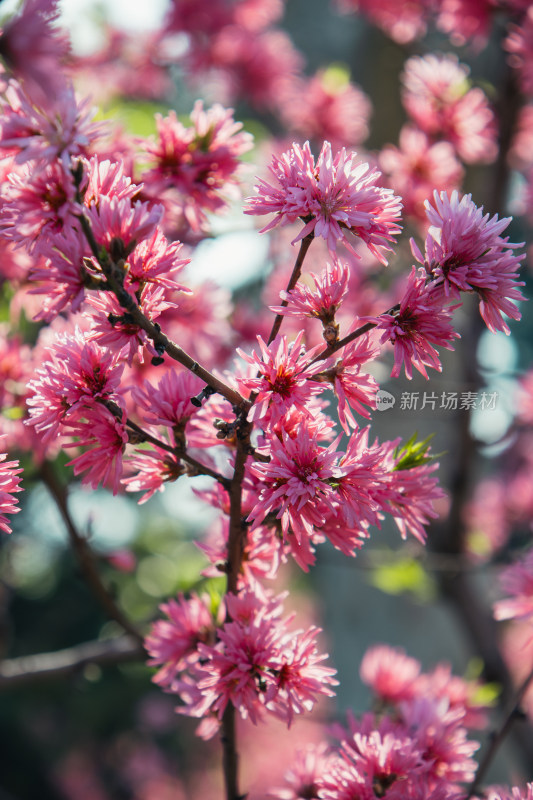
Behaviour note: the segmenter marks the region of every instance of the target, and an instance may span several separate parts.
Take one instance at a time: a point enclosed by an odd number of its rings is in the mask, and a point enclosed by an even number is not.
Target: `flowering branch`
[[[99,574],[94,556],[84,537],[79,533],[68,508],[66,488],[60,484],[50,463],[45,461],[41,467],[40,474],[51,495],[56,503],[67,529],[70,540],[84,576],[93,593],[110,618],[114,620],[138,642],[142,642],[143,638],[136,628],[116,604],[113,598],[102,582]]]
[[[148,442],[159,448],[177,456],[191,466],[193,469],[191,474],[198,475],[205,475],[213,478],[223,486],[228,489],[230,483],[229,479],[202,463],[186,452],[185,448],[181,444],[173,446],[151,435],[140,426],[130,419],[126,418],[125,425],[133,431],[136,438],[136,443]],[[105,405],[120,419],[121,412],[116,405],[108,401]]]
[[[109,288],[115,295],[118,301],[131,318],[131,322],[146,332],[154,344],[156,352],[160,354],[166,353],[172,358],[196,375],[217,393],[224,397],[238,409],[249,408],[249,403],[239,393],[230,387],[206,369],[162,332],[160,326],[147,318],[133,298],[124,288],[123,284],[124,272],[124,267],[110,259],[109,255],[99,247],[93,234],[89,220],[82,213],[79,217],[81,227],[93,254],[97,260],[107,281],[107,286],[99,288]],[[78,181],[82,178],[75,176]]]

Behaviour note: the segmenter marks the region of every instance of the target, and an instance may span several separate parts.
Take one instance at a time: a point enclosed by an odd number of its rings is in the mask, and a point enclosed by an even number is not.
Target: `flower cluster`
[[[487,707],[475,699],[481,685],[474,681],[468,682],[452,674],[448,665],[440,664],[431,673],[422,672],[420,662],[408,656],[401,650],[378,644],[367,651],[361,664],[361,677],[372,689],[380,706],[380,713],[366,713],[359,720],[350,715],[347,728],[336,726],[335,733],[340,742],[335,748],[322,745],[302,751],[298,760],[286,777],[288,788],[279,788],[269,793],[270,797],[280,800],[308,797],[329,800],[346,800],[353,797],[374,797],[383,795],[392,798],[447,798],[459,796],[459,783],[473,779],[477,765],[472,756],[479,747],[478,742],[468,738],[469,729],[482,727],[486,721]]]
[[[208,738],[215,733],[229,703],[236,707],[242,717],[257,721],[268,712],[285,721],[290,726],[295,716],[311,709],[320,696],[333,696],[331,686],[335,685],[334,670],[321,664],[326,657],[317,651],[316,639],[319,629],[312,627],[305,631],[294,631],[289,628],[290,618],[283,618],[282,596],[275,596],[252,581],[240,594],[226,596],[224,612],[218,614],[227,617],[217,625],[208,608],[208,598],[193,596],[188,600],[181,597],[164,605],[162,609],[169,619],[155,623],[145,643],[153,665],[161,667],[153,679],[168,690],[179,695],[183,705],[178,708],[182,714],[204,718],[199,733]]]

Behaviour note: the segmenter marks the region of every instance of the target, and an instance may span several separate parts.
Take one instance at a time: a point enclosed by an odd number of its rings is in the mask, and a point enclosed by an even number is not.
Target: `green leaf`
[[[434,582],[418,560],[410,558],[401,558],[396,561],[376,567],[372,572],[371,582],[375,587],[388,594],[397,595],[408,593],[413,595],[421,602],[426,602],[434,597],[436,593]]]
[[[417,442],[417,432],[415,432],[405,444],[398,446],[395,450],[394,456],[397,462],[394,468],[396,471],[415,468],[429,462],[442,455],[442,453],[429,455],[430,446],[429,443],[434,434],[430,434],[426,439]]]

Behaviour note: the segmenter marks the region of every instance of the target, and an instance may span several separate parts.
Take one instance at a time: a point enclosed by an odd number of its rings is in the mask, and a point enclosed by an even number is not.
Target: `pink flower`
[[[425,221],[425,200],[436,190],[459,188],[463,175],[463,169],[455,154],[454,146],[448,141],[433,142],[426,133],[410,125],[406,125],[400,131],[398,148],[389,145],[383,148],[379,155],[379,164],[393,190],[401,196],[405,214],[410,215],[421,221]]]
[[[25,246],[30,251],[39,250],[44,238],[50,239],[66,225],[77,224],[76,216],[79,212],[79,207],[75,201],[75,189],[71,173],[67,171],[61,161],[56,161],[47,165],[45,169],[36,172],[34,165],[25,164],[20,172],[12,172],[8,177],[9,185],[5,188],[1,220],[2,235],[11,240]]]
[[[78,327],[73,334],[59,334],[53,347],[49,353],[50,360],[45,362],[36,372],[38,377],[29,382],[28,387],[30,394],[27,403],[29,410],[28,424],[32,425],[46,444],[62,433],[69,432],[64,428],[80,417],[88,406],[94,406],[97,402],[110,400],[116,404],[124,406],[120,382],[124,367],[118,360],[115,354],[88,340]]]
[[[9,520],[6,514],[13,514],[18,513],[21,509],[17,506],[18,500],[13,494],[22,490],[19,475],[22,471],[18,461],[5,461],[7,453],[0,453],[0,530],[6,533],[11,533],[11,528],[9,524]]]
[[[145,331],[135,324],[124,310],[113,294],[101,292],[88,298],[90,305],[96,309],[91,337],[102,345],[119,349],[121,358],[125,358],[130,366],[137,354],[142,364],[145,347],[154,356],[158,355],[155,350]],[[144,314],[153,322],[171,304],[166,300],[167,290],[163,287],[148,282],[140,293],[138,300],[139,305]]]
[[[277,29],[254,32],[235,25],[227,25],[209,43],[208,58],[216,69],[230,98],[242,98],[256,108],[269,110],[278,108],[280,99],[286,86],[302,69],[303,59],[300,53],[294,46],[291,38],[284,31]]]
[[[68,37],[54,26],[59,16],[56,0],[26,0],[20,13],[9,20],[0,33],[0,54],[9,71],[24,84],[25,91],[42,101],[46,101],[57,96],[63,87],[65,82],[62,64],[69,51]]]
[[[437,25],[439,29],[450,35],[452,43],[457,46],[461,46],[471,39],[480,47],[485,43],[490,32],[492,17],[498,2],[493,0],[441,0],[438,9]]]
[[[352,409],[365,418],[370,418],[369,409],[375,408],[375,397],[378,385],[373,377],[362,370],[362,365],[375,357],[377,350],[367,334],[344,347],[341,358],[336,361],[333,366],[326,369],[320,375],[321,379],[330,383],[338,400],[338,409],[339,421],[345,432],[349,434],[350,428],[357,428],[357,423],[352,413]]]
[[[139,243],[128,257],[127,261],[128,269],[128,278],[134,288],[143,288],[147,282],[162,286],[172,290],[192,294],[191,290],[177,282],[174,277],[176,273],[182,270],[184,266],[190,263],[190,259],[182,259],[177,257],[183,245],[178,241],[169,242],[157,226],[149,236]]]
[[[176,600],[172,599],[159,607],[167,620],[158,620],[152,624],[149,635],[145,638],[145,647],[150,657],[147,665],[161,667],[151,680],[165,688],[172,688],[174,682],[178,673],[197,662],[199,657],[197,648],[199,643],[211,640],[214,635],[214,622],[210,608],[210,601],[207,595],[200,597],[194,592],[187,600],[181,592]]]
[[[533,9],[531,5],[521,19],[519,25],[509,25],[509,34],[504,44],[505,49],[511,54],[509,57],[509,63],[518,70],[521,89],[526,96],[531,96],[533,93]]]
[[[155,445],[152,450],[138,450],[136,455],[129,457],[127,461],[127,467],[129,471],[137,470],[137,472],[121,479],[121,483],[125,486],[127,492],[145,492],[137,503],[141,505],[148,501],[157,491],[163,491],[165,483],[174,481],[184,474],[184,465],[176,454]],[[171,443],[175,446],[174,436],[170,435]]]
[[[407,732],[400,730],[396,732],[382,732],[378,730],[373,730],[366,734],[355,732],[352,738],[343,743],[339,759],[332,763],[332,770],[325,782],[325,787],[320,796],[326,800],[351,800],[351,798],[369,798],[383,795],[392,800],[403,800],[406,796],[407,786],[414,784],[423,770],[420,749]]]
[[[262,358],[254,351],[250,357],[240,349],[236,350],[242,358],[259,371],[259,376],[252,378],[237,378],[238,385],[247,391],[256,393],[254,405],[249,413],[249,419],[256,421],[264,418],[271,424],[276,422],[294,406],[305,417],[308,413],[307,404],[312,396],[319,394],[322,390],[319,384],[313,381],[313,377],[321,368],[324,362],[309,363],[316,352],[316,348],[302,355],[301,346],[304,333],[302,330],[290,345],[285,336],[278,335],[270,345],[266,345],[261,336],[257,337],[261,351]]]
[[[410,732],[423,756],[430,780],[444,780],[452,783],[473,781],[478,765],[471,757],[479,747],[479,742],[467,739],[467,730],[463,725],[464,709],[451,709],[445,699],[438,701],[430,697],[418,697],[412,700],[401,703],[400,708],[403,723]]]
[[[276,213],[275,217],[261,232],[267,231],[279,224],[287,224],[301,218],[306,224],[294,241],[300,240],[310,233],[325,239],[331,253],[335,252],[338,242],[343,242],[354,254],[352,235],[361,239],[381,263],[386,263],[383,251],[390,250],[389,244],[400,231],[400,200],[389,190],[379,186],[380,173],[371,169],[369,165],[355,160],[356,154],[343,149],[333,158],[330,143],[325,141],[316,164],[307,141],[301,149],[297,144],[279,158],[274,156],[270,170],[276,183],[272,185],[261,179],[256,186],[258,197],[250,198],[246,214]]]
[[[91,448],[70,461],[66,466],[73,466],[75,476],[86,471],[82,479],[82,484],[95,489],[100,485],[110,485],[115,495],[120,490],[120,480],[122,473],[122,458],[125,447],[128,441],[128,434],[125,423],[125,413],[119,421],[105,406],[96,404],[84,409],[84,419],[70,423],[70,432],[77,437],[77,443],[65,444],[65,448],[82,446]]]
[[[342,264],[336,260],[331,264],[327,263],[324,271],[318,276],[313,273],[309,274],[315,285],[314,290],[300,280],[294,289],[288,292],[281,290],[280,295],[281,299],[288,302],[286,306],[271,306],[270,309],[277,314],[292,316],[299,318],[308,317],[320,319],[325,327],[334,324],[336,314],[348,289],[349,269],[347,264]]]
[[[527,783],[525,790],[515,786],[510,791],[503,787],[491,787],[487,790],[486,795],[487,800],[533,800],[533,783]]]
[[[35,160],[40,167],[57,159],[61,160],[66,170],[70,169],[72,156],[86,155],[90,145],[103,131],[103,124],[91,122],[95,110],[90,108],[88,99],[77,102],[72,85],[67,85],[53,102],[47,102],[46,107],[42,109],[31,102],[17,84],[11,83],[6,92],[2,110],[3,116],[0,126],[0,146],[15,154],[17,163]]]
[[[190,672],[195,679],[197,690],[192,693],[189,681],[176,681],[175,687],[187,704],[181,712],[194,716],[214,713],[220,721],[229,702],[233,704],[242,718],[257,722],[267,711],[291,723],[293,716],[313,707],[318,695],[332,696],[330,686],[337,683],[332,677],[335,671],[319,664],[327,656],[317,653],[315,639],[318,629],[312,628],[305,632],[288,630],[288,624],[292,618],[281,619],[283,596],[276,597],[262,590],[258,584],[252,583],[237,595],[226,595],[228,619],[217,632],[218,641],[214,644],[198,643],[199,661]]]
[[[139,409],[144,409],[143,417],[149,424],[167,426],[171,428],[183,428],[189,420],[199,410],[191,403],[191,399],[199,394],[204,385],[202,381],[188,371],[178,371],[170,368],[162,377],[155,388],[149,381],[144,381],[143,388],[133,387],[132,396]]]
[[[92,286],[98,286],[98,282],[101,278],[97,270],[90,268],[91,254],[86,238],[80,231],[72,227],[65,227],[62,232],[56,232],[52,238],[37,242],[41,257],[31,268],[29,278],[39,284],[30,290],[31,294],[43,295],[41,307],[34,319],[49,321],[68,307],[71,312],[77,312],[86,298],[86,289]]]
[[[399,310],[390,314],[383,314],[372,319],[376,324],[377,331],[383,331],[380,342],[390,341],[394,347],[394,366],[391,373],[392,377],[398,377],[404,364],[406,377],[411,379],[413,366],[428,380],[426,367],[431,367],[440,372],[442,367],[434,344],[452,350],[451,340],[459,336],[454,330],[451,323],[452,312],[458,305],[446,307],[443,303],[445,297],[430,284],[427,284],[427,279],[423,270],[418,273],[413,265],[406,289],[401,301]]]
[[[361,680],[370,687],[379,698],[388,703],[397,703],[415,696],[416,690],[416,681],[421,671],[421,665],[419,661],[406,655],[402,649],[392,648],[387,645],[376,645],[367,650],[361,662],[360,669]]]
[[[502,587],[509,597],[494,604],[494,615],[497,620],[514,619],[530,619],[533,615],[533,551],[530,550],[517,562],[503,571],[500,579]]]
[[[360,88],[350,83],[348,78],[332,69],[319,71],[307,81],[297,80],[289,84],[280,99],[280,114],[291,134],[320,144],[324,141],[330,141],[333,149],[338,149],[343,146],[357,146],[368,137],[368,122],[371,112],[371,102]]]
[[[402,538],[406,539],[409,532],[421,542],[425,544],[426,536],[425,528],[431,519],[439,516],[434,507],[434,501],[443,497],[444,493],[438,485],[438,479],[431,475],[439,467],[438,463],[427,463],[422,465],[405,469],[395,469],[390,474],[390,488],[393,493],[389,501],[389,511],[393,517],[401,534]]]
[[[353,11],[361,13],[368,17],[371,22],[381,28],[396,42],[400,44],[407,44],[424,35],[426,28],[426,19],[431,8],[431,0],[408,0],[399,4],[394,0],[337,0],[340,9],[347,12]]]
[[[123,160],[113,162],[108,159],[103,159],[93,156],[88,163],[83,161],[85,167],[82,188],[84,205],[88,208],[98,205],[101,196],[112,197],[127,198],[132,202],[139,199],[143,185],[136,185],[126,171],[126,166]]]
[[[331,697],[336,694],[328,687],[339,684],[333,677],[336,673],[335,669],[324,667],[319,663],[327,658],[327,654],[318,654],[315,639],[321,630],[313,626],[306,631],[290,632],[279,639],[280,652],[278,656],[278,664],[274,670],[274,682],[268,687],[266,692],[267,708],[271,707],[276,715],[287,721],[289,728],[295,715],[312,710],[318,695]]]
[[[226,197],[234,195],[238,184],[239,158],[252,147],[252,136],[242,131],[242,124],[233,120],[233,109],[224,109],[219,103],[204,111],[202,101],[197,101],[191,114],[192,127],[184,128],[172,110],[167,118],[157,115],[158,139],[155,145],[148,144],[147,150],[155,163],[154,168],[143,175],[146,188],[152,195],[159,197],[169,190],[177,190],[187,221],[193,230],[199,230],[206,220],[205,212],[218,212],[226,206]]]
[[[460,297],[460,291],[477,291],[480,301],[480,312],[490,331],[503,331],[509,334],[509,328],[502,315],[505,314],[513,319],[520,319],[520,313],[514,302],[525,299],[518,288],[522,283],[516,280],[519,267],[524,255],[515,255],[512,251],[523,245],[510,243],[508,237],[502,238],[501,234],[509,224],[510,218],[498,219],[497,214],[492,217],[474,204],[470,195],[464,195],[461,199],[455,190],[449,198],[446,192],[434,193],[434,206],[426,200],[426,212],[430,226],[426,239],[424,257],[412,240],[411,244],[415,258],[425,266],[426,271],[436,286],[441,287],[446,296]]]
[[[163,206],[139,201],[131,202],[130,198],[124,197],[101,195],[97,203],[90,206],[85,213],[97,243],[106,247],[114,257],[125,258],[134,248],[137,243],[152,236],[163,215]]]
[[[334,491],[329,481],[335,474],[338,455],[336,451],[337,440],[327,448],[319,447],[316,435],[312,436],[303,422],[297,438],[293,439],[284,432],[281,440],[276,436],[271,439],[270,446],[271,460],[267,463],[254,463],[249,469],[260,482],[261,488],[258,502],[248,518],[256,524],[272,513],[281,521],[281,527],[284,537],[296,540],[298,544],[313,534],[315,525],[319,529],[324,522],[328,512],[333,510],[332,503]]]
[[[380,511],[387,507],[387,503],[394,495],[389,486],[389,473],[392,468],[391,443],[380,444],[376,441],[371,446],[368,442],[370,427],[361,429],[357,429],[351,434],[345,453],[340,459],[338,472],[335,482],[339,507],[336,511],[336,518],[342,526],[357,530],[360,538],[367,538],[366,528],[370,525],[380,525]],[[325,530],[326,535],[331,538],[329,523]]]
[[[279,540],[273,530],[266,526],[258,526],[247,531],[247,535],[243,550],[242,576],[239,581],[242,586],[254,581],[275,578],[283,555]],[[207,541],[197,543],[198,548],[206,555],[212,565],[201,573],[208,577],[219,577],[224,571],[228,556],[229,519],[225,516],[217,520],[217,527],[216,536],[209,537]]]
[[[297,751],[290,768],[283,776],[287,787],[270,790],[267,796],[273,800],[300,800],[304,798],[311,800],[320,797],[319,792],[329,769],[331,758],[328,754],[328,748],[326,744],[321,744],[317,746],[309,745]]]
[[[423,57],[415,56],[407,60],[404,71],[402,100],[408,113],[420,129],[432,136],[446,139],[453,144],[462,160],[468,163],[490,163],[496,156],[497,150],[495,118],[484,92],[478,88],[469,88],[467,67],[459,63],[455,55],[428,55]]]

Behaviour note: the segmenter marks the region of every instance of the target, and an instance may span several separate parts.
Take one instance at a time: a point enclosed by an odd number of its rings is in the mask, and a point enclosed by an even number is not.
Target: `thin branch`
[[[0,662],[0,691],[46,680],[57,680],[80,673],[85,667],[91,664],[106,666],[145,659],[146,654],[137,637],[127,635],[108,640],[85,643],[63,650],[9,659]]]
[[[73,520],[68,507],[67,499],[68,495],[66,489],[57,478],[50,463],[45,461],[40,470],[40,476],[54,499],[67,529],[69,537],[83,574],[94,595],[108,616],[120,624],[122,628],[139,642],[143,642],[143,637],[136,628],[117,605],[114,599],[102,582],[97,566],[96,560],[86,540],[79,532]]]
[[[120,267],[112,262],[107,254],[103,255],[94,237],[89,221],[83,214],[79,218],[82,229],[91,249],[101,268],[106,279],[108,287],[115,295],[120,304],[130,316],[133,323],[146,332],[154,344],[155,350],[159,353],[165,353],[196,375],[216,392],[226,398],[232,405],[240,410],[249,409],[250,403],[235,390],[226,384],[206,369],[162,332],[158,324],[154,323],[147,318],[132,296],[123,286]]]
[[[229,492],[230,496],[230,513],[228,543],[227,572],[227,593],[237,593],[238,579],[242,562],[246,531],[243,521],[242,512],[242,488],[245,471],[245,465],[249,447],[250,424],[244,421],[237,433],[237,445],[234,471]],[[230,701],[225,710],[222,721],[222,732],[221,737],[223,749],[223,762],[226,796],[226,800],[240,800],[241,796],[238,787],[238,756],[236,743],[235,706]]]
[[[126,425],[139,436],[139,440],[148,442],[170,453],[180,460],[184,461],[195,469],[195,474],[205,475],[213,478],[226,488],[229,489],[230,484],[230,480],[208,466],[204,464],[188,454],[183,447],[175,447],[153,436],[147,432],[140,426],[127,417]]]
[[[285,292],[290,292],[296,285],[300,277],[304,260],[308,250],[314,238],[314,232],[312,231],[301,240],[300,249],[296,259],[290,279]],[[282,323],[284,314],[277,314],[275,318],[271,332],[269,336],[267,344],[271,344],[278,333]],[[288,300],[283,300],[280,305],[285,308],[288,304]]]
[[[492,734],[489,746],[486,751],[484,756],[480,763],[474,780],[471,785],[467,796],[467,800],[477,793],[479,787],[493,760],[494,756],[509,732],[514,722],[522,716],[521,708],[521,704],[525,694],[533,681],[533,667],[530,672],[518,690],[508,711],[505,716],[500,728]]]
[[[311,364],[327,358],[353,341],[366,333],[376,327],[376,323],[368,322],[358,328],[343,338],[329,345],[314,358],[310,363]],[[400,310],[400,304],[395,305],[383,313],[385,314],[391,315]]]

